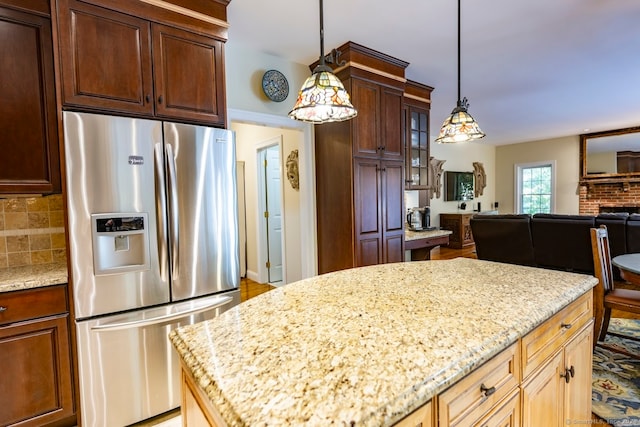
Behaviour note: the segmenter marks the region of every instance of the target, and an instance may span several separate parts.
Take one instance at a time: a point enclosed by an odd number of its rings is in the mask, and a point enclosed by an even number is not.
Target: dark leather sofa
[[[613,213],[594,216],[553,214],[517,215],[476,215],[471,218],[470,223],[476,247],[476,254],[479,259],[590,274],[594,272],[589,229],[605,224],[609,232],[610,249],[612,257],[629,252],[640,252],[640,214]],[[619,272],[613,272],[619,279]]]

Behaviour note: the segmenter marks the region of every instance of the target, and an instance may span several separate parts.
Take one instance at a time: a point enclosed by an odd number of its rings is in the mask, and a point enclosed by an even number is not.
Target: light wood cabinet
[[[453,231],[449,238],[449,247],[460,249],[474,244],[474,241],[470,224],[470,219],[475,214],[469,213],[442,213],[440,216],[440,228]]]
[[[540,426],[559,427],[569,424],[587,423],[591,418],[591,388],[593,321],[593,301],[591,292],[587,292],[522,338],[436,397],[438,426],[443,427],[463,426],[504,427],[511,426],[536,427]],[[430,400],[422,409],[433,407]]]
[[[69,341],[69,316],[67,308],[66,284],[30,290],[10,292],[0,294],[0,364],[3,368],[3,377],[0,383],[0,399],[2,406],[0,413],[0,425],[40,426],[52,424],[59,425],[76,425],[73,395],[71,363],[71,353]]]
[[[524,426],[563,426],[570,420],[571,424],[585,422],[591,419],[591,377],[592,367],[593,309],[592,295],[590,291],[568,306],[522,339],[523,359],[522,414]]]
[[[491,414],[501,406],[502,402],[513,398],[514,394],[517,394],[520,381],[520,354],[518,342],[508,348],[474,371],[446,391],[438,395],[438,414],[440,426],[462,426],[477,425],[481,418],[491,418]]]
[[[17,0],[1,0],[0,8],[0,49],[2,53],[0,61],[0,74],[2,82],[0,113],[0,194],[25,193],[56,193],[61,191],[57,116],[56,109],[52,29],[48,0],[33,0],[29,2]]]
[[[186,29],[158,22],[151,16],[140,17],[128,5],[104,7],[99,0],[90,3],[74,0],[58,0],[58,13],[62,76],[62,103],[67,107],[199,122],[220,126],[225,126],[225,86],[223,56],[226,28],[219,28],[219,34],[209,28]]]

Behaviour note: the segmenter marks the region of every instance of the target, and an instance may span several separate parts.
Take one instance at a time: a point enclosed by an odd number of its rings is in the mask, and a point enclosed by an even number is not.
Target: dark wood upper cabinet
[[[196,32],[191,30],[193,22],[185,21],[189,30],[157,22],[153,19],[138,18],[132,9],[123,13],[99,5],[73,0],[59,0],[58,4],[62,81],[62,102],[65,107],[79,109],[192,121],[217,126],[225,126],[225,97],[223,53],[225,38],[208,35],[206,29]]]
[[[63,101],[64,105],[138,113],[152,115],[154,111],[153,104],[153,81],[151,59],[151,34],[149,21],[81,2],[71,0],[59,2],[59,24],[61,43],[61,50]]]
[[[0,194],[21,193],[60,193],[61,187],[54,77],[54,67],[51,22],[46,1],[38,2],[19,3],[13,2],[0,2],[0,76],[0,151]],[[31,13],[25,8],[32,6],[36,9]],[[3,7],[5,3],[15,7]]]
[[[153,25],[153,56],[155,76],[156,100],[156,115],[163,117],[193,119],[224,124],[225,94],[223,68],[223,43],[217,40],[163,25]]]
[[[429,189],[428,173],[430,158],[430,141],[429,137],[430,129],[430,98],[433,88],[415,81],[407,80],[403,101],[404,116],[403,121],[403,131],[406,161],[405,169],[406,173],[405,190],[425,190]],[[421,201],[421,205],[428,204]]]

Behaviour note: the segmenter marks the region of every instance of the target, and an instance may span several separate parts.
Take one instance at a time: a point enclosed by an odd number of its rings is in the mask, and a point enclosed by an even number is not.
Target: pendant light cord
[[[319,5],[320,13],[319,12],[320,19],[320,60],[319,64],[321,65],[325,65],[324,43],[324,35],[323,14],[323,0],[319,0]]]
[[[461,37],[461,32],[460,28],[461,24],[461,17],[460,6],[461,0],[458,0],[458,46],[458,50],[457,55],[458,65],[457,69],[458,73],[458,105],[460,105],[461,101],[461,45],[460,41]]]

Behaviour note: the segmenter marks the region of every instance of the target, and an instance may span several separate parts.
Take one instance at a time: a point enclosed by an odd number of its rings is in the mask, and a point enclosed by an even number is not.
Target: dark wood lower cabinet
[[[69,338],[69,316],[67,311],[35,319],[24,320],[0,326],[0,365],[2,369],[2,378],[0,382],[0,426],[52,426],[75,425],[75,418]],[[24,301],[34,302],[33,295],[42,302],[49,298],[59,301],[60,287],[54,287],[45,291],[22,291],[0,294],[0,306],[4,307],[3,314],[22,316],[25,311],[24,303],[17,305],[21,295],[26,297]]]

